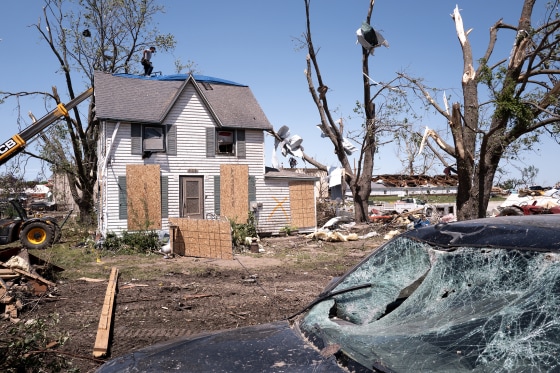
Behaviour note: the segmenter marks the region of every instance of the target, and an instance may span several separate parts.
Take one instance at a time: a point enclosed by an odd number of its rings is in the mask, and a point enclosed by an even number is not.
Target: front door
[[[203,219],[204,210],[203,176],[182,176],[180,179],[180,217],[188,217],[198,219]]]

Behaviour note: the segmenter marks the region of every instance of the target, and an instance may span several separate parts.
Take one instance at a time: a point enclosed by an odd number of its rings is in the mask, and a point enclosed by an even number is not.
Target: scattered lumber
[[[42,271],[53,270],[62,272],[62,268],[52,265],[31,254],[25,249],[17,247],[12,247],[0,250],[0,316],[15,322],[19,322],[19,311],[21,311],[27,298],[44,295],[51,289],[57,287],[55,283],[41,276]]]
[[[97,358],[106,356],[108,350],[112,321],[115,295],[117,287],[118,273],[118,269],[114,266],[111,271],[111,272],[107,289],[101,314],[97,334],[93,352],[93,356]]]

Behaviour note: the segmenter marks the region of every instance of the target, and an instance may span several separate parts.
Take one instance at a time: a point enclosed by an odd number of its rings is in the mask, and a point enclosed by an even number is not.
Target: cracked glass
[[[405,237],[398,237],[375,252],[346,275],[326,295],[339,292],[314,305],[299,324],[301,330],[318,348],[343,354],[367,367],[402,372],[543,372],[560,370],[560,261],[557,253],[511,249],[460,247],[443,249]]]

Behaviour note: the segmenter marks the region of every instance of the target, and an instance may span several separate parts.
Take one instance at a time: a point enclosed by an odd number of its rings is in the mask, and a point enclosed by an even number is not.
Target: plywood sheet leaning
[[[316,226],[315,195],[314,183],[311,181],[293,181],[289,183],[290,199],[291,225],[298,228],[307,228]]]
[[[118,278],[118,269],[114,266],[111,271],[111,272],[107,289],[101,314],[97,334],[93,352],[93,357],[102,357],[106,355],[108,351],[114,305],[114,301]]]
[[[220,167],[220,215],[226,217],[239,223],[246,223],[248,218],[249,203],[248,198],[248,185],[249,171],[247,165],[232,165],[222,164]]]
[[[161,201],[161,188],[160,165],[126,165],[126,180],[128,220],[128,230],[162,229]]]
[[[169,222],[176,227],[169,234],[175,233],[173,240],[173,253],[184,256],[224,259],[233,259],[231,228],[229,221],[225,220],[208,220],[185,218],[169,218]]]

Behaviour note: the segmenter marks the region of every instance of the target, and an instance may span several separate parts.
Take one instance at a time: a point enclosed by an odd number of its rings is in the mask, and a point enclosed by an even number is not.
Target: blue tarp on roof
[[[186,80],[190,76],[187,74],[180,74],[152,76],[148,76],[131,74],[120,73],[111,74],[114,76],[147,80],[168,81],[182,81]],[[218,84],[232,85],[237,86],[241,86],[245,87],[246,85],[223,79],[202,75],[194,74],[193,77],[197,82],[204,82]]]

